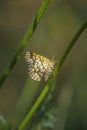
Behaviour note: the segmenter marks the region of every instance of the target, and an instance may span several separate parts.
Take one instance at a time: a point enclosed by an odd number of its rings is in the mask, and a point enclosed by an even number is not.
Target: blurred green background
[[[58,119],[54,129],[57,130],[87,130],[87,58],[87,31],[84,32],[80,37],[73,49],[72,49],[65,62],[56,80],[56,89],[55,94],[58,95]],[[87,0],[51,0],[48,8],[44,16],[35,32],[30,41],[29,45],[27,45],[26,50],[31,50],[37,53],[47,57],[50,59],[54,58],[57,63],[64,52],[64,50],[76,32],[85,20],[87,20]],[[41,4],[41,0],[34,1],[24,0],[2,0],[0,3],[0,75],[6,67],[14,54],[16,49],[19,45],[23,38],[27,30],[38,10]],[[26,65],[24,61],[24,56],[22,55],[21,59],[17,63],[12,71],[9,76],[4,83],[2,88],[0,91],[0,115],[2,115],[8,120],[17,119],[14,124],[18,123],[23,117],[25,115],[24,111],[26,112],[31,104],[40,88],[38,88],[38,81],[33,81],[28,77],[27,73],[27,69]],[[60,93],[58,92],[59,86],[61,89]],[[21,119],[18,119],[19,116]]]

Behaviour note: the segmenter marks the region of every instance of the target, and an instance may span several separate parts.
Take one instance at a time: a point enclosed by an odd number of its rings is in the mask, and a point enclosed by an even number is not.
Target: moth
[[[41,80],[43,77],[45,81],[47,81],[53,72],[54,68],[54,62],[49,60],[49,59],[45,57],[35,53],[31,51],[25,51],[24,54],[25,61],[28,67],[28,73],[31,78],[32,79],[37,81],[41,81]]]

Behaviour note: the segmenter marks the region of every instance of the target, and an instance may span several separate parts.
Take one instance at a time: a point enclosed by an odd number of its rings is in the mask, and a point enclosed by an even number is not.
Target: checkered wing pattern
[[[31,78],[32,79],[37,81],[41,81],[42,77],[43,78],[45,79],[46,82],[52,73],[54,68],[54,62],[52,62],[48,59],[47,58],[37,54],[30,51],[25,51],[24,56],[25,56],[25,60],[28,67],[28,73]]]

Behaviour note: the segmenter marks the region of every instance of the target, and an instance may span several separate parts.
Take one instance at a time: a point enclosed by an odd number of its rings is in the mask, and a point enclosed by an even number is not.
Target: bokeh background
[[[54,129],[57,130],[87,130],[87,31],[85,30],[78,40],[76,44],[68,56],[56,80],[56,87],[57,89],[55,93],[57,95],[58,93],[58,117],[57,122]],[[25,50],[31,50],[42,55],[47,57],[50,59],[54,58],[57,63],[64,52],[64,50],[76,32],[85,20],[87,20],[87,0],[51,0],[48,8],[45,14],[38,27],[34,33]],[[1,0],[0,3],[0,75],[5,69],[23,38],[28,28],[36,14],[41,4],[41,0],[34,1],[24,0]],[[41,88],[38,88],[38,82],[32,80],[28,77],[27,72],[27,68],[24,61],[24,57],[23,55],[17,63],[0,90],[0,115],[4,116],[9,122],[13,119],[14,124],[20,123],[20,122],[34,99],[36,94]],[[60,94],[58,91],[58,88],[61,88]]]

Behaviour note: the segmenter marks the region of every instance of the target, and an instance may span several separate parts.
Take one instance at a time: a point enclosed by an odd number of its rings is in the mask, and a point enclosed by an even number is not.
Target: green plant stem
[[[18,60],[19,60],[25,47],[26,47],[27,43],[30,39],[36,29],[36,28],[40,22],[45,12],[47,7],[48,7],[49,1],[50,0],[43,0],[42,4],[36,16],[33,21],[26,34],[24,38],[20,44],[19,48],[16,50],[16,52],[12,58],[12,59],[9,64],[5,70],[2,74],[0,78],[0,89],[2,85],[6,79],[13,68]]]
[[[59,63],[54,71],[54,75],[52,75],[46,86],[45,86],[40,95],[37,99],[36,101],[29,112],[28,113],[20,125],[18,129],[19,130],[23,130],[24,128],[27,124],[34,114],[34,113],[41,103],[48,92],[56,77],[64,62],[70,51],[75,44],[78,39],[84,30],[86,29],[87,25],[87,20],[80,28],[72,39],[70,43],[69,43],[62,56]]]
[[[64,62],[70,51],[76,42],[79,38],[80,36],[87,27],[87,21],[84,22],[84,23],[79,29],[74,36],[71,41],[68,45],[63,54],[60,60],[59,65],[58,65],[56,70],[55,71],[55,77],[57,75],[58,69],[59,71],[62,66]]]

